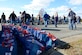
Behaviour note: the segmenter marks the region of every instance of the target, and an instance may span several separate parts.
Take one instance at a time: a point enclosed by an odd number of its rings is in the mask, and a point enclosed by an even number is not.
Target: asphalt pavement
[[[56,29],[55,25],[49,25],[46,27],[43,25],[32,25],[35,27],[42,28],[40,29],[47,31],[45,32],[50,32],[51,33],[56,37],[60,39],[70,37],[76,35],[82,34],[82,24],[76,24],[77,27],[76,30],[69,30],[68,25],[69,24],[58,24],[58,27]]]

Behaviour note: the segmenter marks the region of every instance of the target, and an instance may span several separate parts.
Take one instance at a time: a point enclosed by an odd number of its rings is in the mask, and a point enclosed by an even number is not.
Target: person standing
[[[18,21],[18,22],[20,26],[22,22],[21,17],[22,19],[22,12],[19,12]]]
[[[58,19],[58,12],[56,12],[53,18],[54,20],[55,27],[57,27]]]
[[[32,17],[32,25],[34,25],[34,18],[33,13],[31,19]]]
[[[77,16],[77,24],[80,24],[81,20],[81,17],[79,16]]]
[[[76,16],[75,14],[73,20],[74,18],[74,22],[72,23],[73,25],[73,29],[76,29],[76,25],[77,19],[76,21]]]
[[[17,17],[15,13],[14,14],[14,10],[10,15],[9,17],[11,21],[12,24],[16,24],[16,19]]]
[[[25,22],[27,25],[31,25],[30,24],[31,17],[30,14],[26,13],[25,16]]]
[[[24,23],[26,22],[26,18],[25,17],[26,11],[23,11],[22,14],[22,19],[21,17],[22,23]]]
[[[39,14],[37,18],[38,18],[38,23],[36,24],[40,25],[40,20],[41,18]]]
[[[6,23],[6,17],[4,13],[1,15],[1,22]]]
[[[69,10],[68,16],[69,22],[68,20],[69,24],[68,22],[69,26],[69,29],[74,30],[72,29],[76,29],[76,23],[75,25],[76,21],[76,16],[75,12],[73,12],[70,8]]]
[[[22,19],[21,19],[23,23],[27,24],[28,26],[30,24],[30,20],[31,18],[30,14],[26,13],[26,12],[25,10],[22,14]]]
[[[48,21],[50,18],[49,14],[45,13],[47,14],[44,14],[44,23],[45,27],[47,27]]]
[[[64,15],[63,18],[64,24],[66,24],[66,17]]]

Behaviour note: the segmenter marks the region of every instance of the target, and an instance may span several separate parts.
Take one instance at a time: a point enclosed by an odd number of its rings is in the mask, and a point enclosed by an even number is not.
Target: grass
[[[72,47],[69,49],[64,50],[67,55],[82,55],[82,39],[71,43],[70,44]]]

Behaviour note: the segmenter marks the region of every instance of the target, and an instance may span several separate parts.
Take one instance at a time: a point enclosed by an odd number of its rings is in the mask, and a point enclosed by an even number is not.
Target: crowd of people
[[[50,20],[51,20],[51,24],[54,24],[56,28],[59,21],[60,22],[63,23],[61,22],[66,23],[67,22],[69,26],[69,29],[74,30],[72,29],[76,29],[76,21],[78,25],[81,21],[81,17],[80,16],[76,16],[76,13],[70,9],[69,8],[69,12],[67,17],[63,16],[63,20],[61,19],[59,20],[58,12],[57,12],[51,17],[46,11],[45,13],[41,18],[40,13],[37,18],[38,18],[37,21],[38,19],[37,24],[40,25],[40,23],[45,24],[44,25],[46,28],[47,26],[48,25]],[[35,19],[34,15],[33,14],[31,15],[27,13],[26,12],[26,11],[20,12],[18,13],[21,15],[17,16],[14,11],[10,14],[9,19],[9,21],[8,22],[12,24],[17,24],[18,22],[21,26],[22,23],[28,24],[26,25],[30,25],[31,22],[32,24],[33,25],[34,25],[36,20]],[[7,22],[6,19],[6,14],[5,16],[4,11],[1,16],[1,21],[2,23],[6,23]],[[43,22],[44,23],[42,23],[42,22]]]
[[[76,29],[76,22],[79,23],[80,23],[81,19],[80,17],[76,17],[76,13],[74,12],[70,9],[69,10],[68,16],[69,24],[69,29],[74,30],[72,29]]]
[[[9,19],[9,21],[8,22],[12,24],[20,23],[21,24],[22,23],[29,24],[31,18],[30,14],[26,13],[26,11],[20,12],[19,11],[20,15],[18,16],[16,15],[14,11],[10,14]],[[3,13],[1,16],[1,21],[2,23],[6,23],[7,22],[6,19],[6,15]],[[32,15],[32,21],[33,19],[33,13]]]

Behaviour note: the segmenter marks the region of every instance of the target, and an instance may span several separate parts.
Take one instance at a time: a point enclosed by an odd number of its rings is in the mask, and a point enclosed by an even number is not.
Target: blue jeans
[[[70,31],[71,30],[76,29],[76,25],[74,21],[75,20],[70,20],[73,18],[69,17],[69,24],[68,22],[69,26]]]
[[[69,24],[68,22],[69,26],[69,29],[72,30],[73,30],[73,22],[70,20],[73,18],[69,17]]]
[[[54,21],[55,27],[57,27],[57,21]]]
[[[10,23],[12,24],[16,24],[16,20],[14,20],[10,19]]]
[[[76,29],[76,24],[74,20],[72,21],[73,29]]]
[[[38,25],[40,25],[40,20],[38,20]]]
[[[47,22],[49,21],[45,20],[44,19],[44,24],[46,28],[47,26]]]
[[[30,20],[29,17],[26,21],[26,24],[29,25],[30,24]]]
[[[80,20],[78,18],[77,20],[77,24],[80,24]]]

